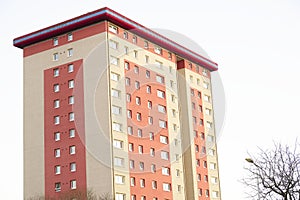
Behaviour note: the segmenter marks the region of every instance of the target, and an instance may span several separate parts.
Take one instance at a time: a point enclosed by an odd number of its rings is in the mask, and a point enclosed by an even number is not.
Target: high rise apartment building
[[[56,198],[69,193],[92,191],[98,194],[110,194],[115,200],[162,200],[221,199],[219,180],[210,73],[217,70],[217,64],[206,58],[108,8],[103,8],[14,39],[14,46],[23,49],[24,63],[24,199],[38,195]]]

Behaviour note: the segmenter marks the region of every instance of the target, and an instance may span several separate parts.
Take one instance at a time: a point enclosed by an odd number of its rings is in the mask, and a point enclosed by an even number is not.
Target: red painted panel
[[[71,192],[70,185],[71,180],[77,180],[77,190],[86,192],[86,164],[85,145],[84,108],[83,71],[82,60],[74,61],[74,62],[51,68],[44,71],[44,133],[45,179],[45,197],[57,197],[66,193]],[[69,147],[75,144],[76,152],[73,156],[69,154]],[[76,172],[70,172],[70,163],[76,162]],[[55,183],[61,182],[61,192],[55,192]],[[73,112],[75,113],[75,121],[69,121],[68,113]],[[75,138],[69,138],[69,129],[75,129]],[[54,132],[60,132],[60,141],[55,141],[54,136]],[[55,174],[55,166],[61,165],[61,174]],[[60,116],[60,124],[56,125],[54,123],[54,116]],[[53,89],[54,84],[59,84],[60,88],[60,91],[55,93]],[[54,155],[54,151],[59,147],[61,156],[57,158]],[[59,108],[54,108],[54,100],[60,99],[60,104]],[[68,71],[68,64],[74,64],[74,71],[70,73]],[[69,88],[68,80],[75,80],[74,88]],[[68,99],[70,96],[74,96],[74,104],[70,106]],[[54,69],[59,69],[59,76],[54,77],[53,72]]]
[[[58,45],[56,46],[53,45],[53,38],[48,39],[24,48],[23,55],[25,57],[47,50],[51,49],[55,49],[57,47],[83,39],[98,34],[102,33],[106,31],[107,23],[108,22],[104,21],[96,24],[72,31],[73,39],[72,41],[68,41],[67,34],[68,33],[61,35],[57,36],[58,40]]]
[[[163,183],[170,183],[172,187],[172,182],[171,173],[169,176],[163,175],[161,171],[162,167],[166,167],[170,168],[170,153],[169,156],[169,160],[165,160],[161,159],[161,151],[170,152],[169,148],[169,144],[164,144],[160,142],[160,135],[169,137],[168,127],[164,128],[159,128],[159,120],[167,121],[167,110],[163,113],[158,112],[158,105],[166,106],[166,99],[157,97],[157,90],[166,91],[165,84],[158,83],[156,80],[156,75],[161,75],[149,69],[150,75],[149,79],[146,76],[146,71],[147,69],[134,63],[127,62],[130,64],[130,69],[125,71],[125,76],[130,79],[131,84],[126,86],[126,92],[131,95],[131,102],[127,102],[127,109],[132,111],[132,118],[127,120],[128,126],[133,127],[133,135],[128,135],[128,142],[134,144],[134,150],[129,153],[129,159],[135,161],[135,168],[130,170],[130,176],[135,177],[136,185],[130,187],[131,195],[135,194],[137,199],[140,199],[142,195],[149,199],[156,197],[159,199],[172,199],[172,191],[169,192],[163,191]],[[136,114],[139,112],[143,116],[141,121],[136,120]],[[152,189],[152,180],[157,181],[157,189]],[[135,89],[135,81],[140,81],[140,89]],[[136,97],[141,97],[141,105],[136,105]],[[148,124],[148,116],[153,116],[153,124]],[[150,156],[150,148],[155,148],[155,156]],[[156,164],[156,172],[151,172],[151,164]],[[145,179],[145,187],[140,187],[140,179]],[[138,148],[139,144],[143,146],[143,153],[140,155]],[[139,162],[144,162],[144,171],[140,170]],[[149,132],[154,132],[154,139],[150,141]],[[134,66],[139,66],[139,73],[134,73]],[[152,101],[152,109],[148,109],[148,101]],[[138,137],[138,129],[142,129],[142,136]],[[151,93],[147,93],[147,86],[151,86]]]

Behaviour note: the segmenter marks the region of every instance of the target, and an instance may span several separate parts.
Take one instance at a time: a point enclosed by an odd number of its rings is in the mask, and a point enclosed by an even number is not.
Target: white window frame
[[[61,174],[61,166],[60,165],[56,165],[55,168],[55,174],[57,175]]]
[[[58,77],[59,75],[59,68],[55,68],[53,71],[53,77]]]
[[[56,125],[60,124],[60,116],[54,116],[54,124]]]
[[[56,37],[54,38],[53,39],[53,46],[58,46],[59,42],[58,43],[58,38]]]
[[[119,175],[116,174],[115,177],[115,183],[118,184],[124,184],[125,182],[125,176]]]
[[[125,143],[121,140],[117,140],[115,139],[114,138],[113,143],[114,148],[121,149],[123,149],[123,144]]]
[[[74,65],[73,64],[69,64],[68,67],[68,73],[70,73],[74,71]]]
[[[59,108],[60,106],[60,101],[61,100],[57,99],[55,100],[54,101],[54,108]]]
[[[115,122],[114,123],[113,121],[112,126],[113,131],[121,132],[122,130],[122,124]]]
[[[112,72],[111,73],[111,80],[115,81],[119,81],[120,77],[120,74],[119,74]]]
[[[73,34],[72,33],[68,33],[67,35],[67,39],[68,41],[72,41],[73,39]]]
[[[112,114],[119,115],[121,115],[121,107],[113,105],[112,106]]]
[[[168,137],[163,135],[160,135],[160,143],[164,144],[168,144]]]
[[[73,145],[69,147],[69,154],[72,155],[76,154],[76,147],[77,146]]]
[[[54,92],[56,93],[60,91],[60,85],[58,84],[54,84],[53,89]]]
[[[161,151],[161,159],[165,160],[169,160],[169,152],[165,151]]]
[[[71,180],[70,183],[70,189],[72,189],[73,190],[77,188],[76,184],[77,184],[76,180]]]
[[[74,80],[72,79],[73,80],[69,80],[68,83],[68,87],[70,88],[74,88]]]
[[[69,95],[68,100],[69,105],[73,105],[75,101],[74,96],[70,96]]]
[[[57,149],[55,149],[54,152],[55,157],[57,158],[61,156],[61,152],[59,148]]]
[[[53,56],[53,61],[58,61],[59,59],[59,54],[58,53],[54,53]]]
[[[109,26],[109,31],[113,33],[118,34],[118,27],[111,24]]]
[[[169,183],[163,183],[163,191],[171,192],[169,191],[171,191],[171,184]]]
[[[69,115],[69,121],[74,121],[75,120],[75,116],[74,112],[70,112]]]
[[[125,166],[124,165],[124,158],[118,157],[114,157],[114,166],[121,167]]]
[[[77,163],[73,162],[71,163],[70,164],[70,172],[75,172],[76,170],[76,164]]]
[[[73,48],[71,48],[67,50],[68,55],[67,56],[69,57],[73,56],[74,53]]]
[[[55,132],[54,135],[54,140],[56,141],[60,141],[60,132]]]
[[[165,97],[165,92],[161,90],[157,90],[157,96],[160,98],[164,99]]]

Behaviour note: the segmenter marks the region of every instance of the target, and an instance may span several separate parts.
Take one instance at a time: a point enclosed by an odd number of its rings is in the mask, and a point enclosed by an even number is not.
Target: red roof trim
[[[23,49],[25,47],[43,40],[48,39],[67,32],[105,20],[107,20],[144,38],[166,49],[171,51],[180,56],[198,64],[209,69],[209,70],[214,71],[218,69],[218,64],[202,56],[163,36],[145,27],[110,9],[106,7],[101,9],[100,9],[57,24],[34,32],[25,35],[14,39],[14,46],[18,47]]]

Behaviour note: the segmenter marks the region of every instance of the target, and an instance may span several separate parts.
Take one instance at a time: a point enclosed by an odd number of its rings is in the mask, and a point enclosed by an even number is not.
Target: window
[[[159,127],[164,128],[168,127],[167,126],[167,122],[163,120],[159,120]]]
[[[163,191],[169,191],[167,192],[171,191],[171,184],[167,183],[163,183]]]
[[[59,141],[60,139],[60,132],[55,132],[54,135],[54,139],[55,141]]]
[[[128,32],[125,31],[123,34],[123,38],[126,39],[128,39]]]
[[[56,125],[60,124],[60,116],[55,116],[54,119],[54,124]]]
[[[118,43],[116,41],[112,40],[110,40],[109,43],[109,47],[116,50],[117,48],[118,50]]]
[[[197,181],[201,181],[201,174],[197,174]]]
[[[202,74],[205,76],[207,76],[207,69],[203,69]]]
[[[130,126],[128,126],[127,129],[128,134],[131,135],[133,134],[133,128]]]
[[[141,121],[142,119],[141,113],[138,112],[136,115],[136,117],[137,121]]]
[[[204,95],[204,99],[206,102],[210,102],[210,96],[206,95]]]
[[[162,105],[159,104],[157,108],[158,108],[158,112],[162,113],[166,113],[166,107]]]
[[[125,194],[121,193],[116,193],[115,200],[125,200],[126,198],[125,199]]]
[[[53,56],[53,61],[58,61],[59,57],[58,53],[54,53]]]
[[[119,62],[119,59],[113,56],[110,56],[110,64],[118,66]]]
[[[176,117],[176,110],[174,109],[172,109],[172,116],[175,117]]]
[[[172,80],[170,80],[170,87],[173,88],[174,88],[174,81]]]
[[[112,113],[116,115],[120,115],[121,113],[121,107],[120,107],[113,105],[112,106]]]
[[[120,75],[116,73],[112,72],[111,75],[111,80],[115,81],[119,81]]]
[[[173,72],[173,70],[172,66],[169,66],[169,73],[172,74]]]
[[[213,199],[214,198],[218,198],[219,196],[218,191],[213,191],[212,194]]]
[[[69,96],[68,99],[68,101],[70,105],[74,104],[74,96]]]
[[[140,137],[144,136],[142,134],[142,129],[138,129],[137,131],[138,137],[142,138]]]
[[[69,113],[69,121],[74,121],[75,117],[74,112],[70,112],[72,113]]]
[[[121,124],[114,122],[113,121],[112,128],[115,132],[116,131],[121,132]]]
[[[119,140],[114,140],[113,142],[113,146],[116,148],[121,149],[123,148],[123,141]]]
[[[144,162],[140,162],[139,165],[141,171],[145,170],[144,169]]]
[[[166,175],[169,176],[170,174],[170,168],[166,167],[162,167],[162,175]]]
[[[216,170],[216,163],[210,163],[210,169],[212,170]]]
[[[206,108],[205,111],[205,112],[207,115],[211,115],[211,109]]]
[[[155,156],[155,149],[154,148],[150,148],[150,156],[153,157]]]
[[[131,69],[130,68],[130,66],[128,62],[125,62],[124,64],[124,68],[127,70]]]
[[[163,151],[161,151],[161,158],[164,160],[168,160],[169,158],[169,152]]]
[[[129,163],[129,165],[130,169],[134,169],[135,167],[134,160],[130,160]]]
[[[146,88],[146,92],[150,94],[151,92],[151,86],[147,85]]]
[[[206,90],[207,89],[209,88],[209,83],[205,82],[204,81],[203,86]]]
[[[58,44],[58,38],[56,37],[57,38],[53,38],[53,46],[57,46]]]
[[[181,185],[177,185],[177,191],[180,192],[181,192]]]
[[[62,166],[59,165],[55,166],[55,174],[61,174],[61,167]]]
[[[53,76],[55,77],[59,76],[59,69],[57,68],[53,70]]]
[[[201,153],[204,154],[206,153],[206,147],[204,146],[202,146]],[[204,164],[205,168],[207,167],[206,164],[207,165],[206,162],[207,161],[204,161],[205,165]]]
[[[197,79],[197,85],[200,85],[200,79]]]
[[[71,48],[67,50],[68,56],[69,57],[73,56],[73,48]]]
[[[149,56],[146,55],[145,58],[145,62],[148,63],[149,63]]]
[[[163,65],[163,63],[159,61],[155,61],[155,65],[159,68],[161,69]]]
[[[194,96],[194,89],[192,89],[190,90],[191,96]]]
[[[175,100],[175,95],[171,95],[171,100],[174,104]]]
[[[131,186],[135,186],[135,177],[130,177],[130,184]]]
[[[148,70],[146,70],[146,78],[150,78],[150,71]]]
[[[125,177],[121,175],[115,175],[115,183],[118,184],[124,184],[125,180]]]
[[[128,146],[128,150],[131,152],[135,151],[134,150],[134,144],[133,143],[129,143]]]
[[[74,88],[74,80],[69,80],[68,83],[68,87],[70,88]]]
[[[153,124],[153,117],[149,116],[148,117],[148,124],[151,125]]]
[[[58,182],[56,183],[55,184],[55,192],[60,192],[61,190],[61,184],[62,183]]]
[[[160,90],[157,90],[157,96],[161,98],[165,98],[165,92]]]
[[[139,144],[138,149],[139,154],[143,154],[143,147],[144,146],[140,145]]]
[[[126,77],[125,79],[125,83],[128,87],[130,84],[130,78]]]
[[[197,123],[197,119],[194,115],[192,118],[193,118],[193,123],[196,124]]]
[[[70,189],[76,189],[76,180],[71,180],[70,183]]]
[[[133,36],[132,41],[134,42],[132,43],[137,43],[137,36]]]
[[[180,177],[180,170],[178,169],[176,169],[176,177]]]
[[[207,120],[206,127],[210,129],[212,128],[212,122],[208,122]]]
[[[145,186],[145,179],[140,179],[140,187],[144,188]]]
[[[112,97],[114,97],[119,98],[120,96],[120,91],[112,88],[111,93]]]
[[[190,75],[190,82],[193,83],[193,76]]]
[[[141,200],[146,200],[146,196],[141,196]]]
[[[209,197],[209,190],[207,188],[205,191],[205,196],[208,197]]]
[[[134,73],[138,74],[139,72],[139,67],[138,66],[134,66]]]
[[[114,165],[117,166],[122,167],[124,164],[124,158],[116,157],[114,157]]]
[[[205,139],[205,135],[202,131],[200,135],[200,136],[203,141]]]
[[[204,175],[204,181],[207,182],[208,182],[208,175]]]
[[[57,98],[57,100],[54,100],[54,108],[59,108],[60,106],[60,102]]]
[[[203,119],[200,119],[199,121],[199,125],[202,126],[203,126]]]
[[[199,112],[202,112],[202,106],[200,105],[198,105],[198,108]]]
[[[192,63],[189,63],[189,64],[190,69],[194,68],[192,67]]]
[[[132,111],[131,110],[127,110],[127,116],[130,120],[132,117]]]
[[[109,31],[116,34],[118,33],[118,27],[117,27],[113,25],[109,25]]]
[[[149,44],[148,41],[144,41],[144,48],[148,49],[149,48]]]
[[[73,144],[73,146],[70,146],[69,149],[69,154],[72,155],[76,153],[76,148]]]
[[[198,159],[196,159],[196,164],[199,168],[200,164],[200,160]]]
[[[70,163],[70,172],[75,172],[76,170],[76,163],[74,162],[72,163]]]
[[[60,149],[55,149],[54,152],[55,157],[60,157],[61,153],[60,155]]]
[[[176,131],[177,131],[177,125],[175,124],[173,124],[173,130]]]
[[[74,71],[74,65],[73,64],[69,64],[68,67],[68,72],[70,73]]]
[[[138,56],[138,51],[134,50],[133,53],[134,58],[137,58]]]
[[[124,51],[125,55],[128,55],[129,51],[129,48],[126,46],[124,46]]]
[[[211,181],[213,184],[217,184],[217,178],[215,177],[211,177]]]
[[[152,101],[148,101],[147,105],[149,109],[152,109]]]
[[[70,129],[69,132],[69,136],[70,138],[74,138],[75,136],[75,129]]]
[[[164,77],[160,76],[161,75],[156,75],[156,81],[162,84],[164,84]]]
[[[160,135],[160,142],[164,144],[168,144],[168,137],[166,136]]]
[[[210,142],[214,142],[214,136],[210,135],[207,135],[207,141]]]
[[[72,41],[73,39],[73,34],[72,33],[68,33],[67,35],[67,39],[68,41]]]
[[[199,90],[197,94],[198,98],[202,99],[201,98],[201,92]]]
[[[136,195],[131,195],[131,200],[137,200],[136,197]]]
[[[127,102],[131,102],[131,95],[127,93],[126,96],[126,98]]]
[[[202,196],[202,192],[203,193],[201,188],[199,188],[198,191],[198,196]]]
[[[60,89],[59,84],[54,84],[53,88],[54,92],[59,92]]]
[[[140,82],[136,81],[135,82],[135,87],[136,89],[140,89]]]
[[[199,145],[195,145],[195,151],[198,152],[199,152]]]
[[[152,189],[157,189],[157,181],[152,181]]]
[[[209,149],[208,153],[210,156],[214,156],[215,154],[215,150],[213,149]]]
[[[151,164],[151,172],[154,173],[156,172],[156,165],[155,164]]]
[[[172,53],[170,52],[168,52],[168,59],[172,60]]]
[[[154,133],[152,132],[149,133],[149,138],[150,140],[154,140]]]
[[[154,47],[154,52],[161,55],[162,53],[162,48],[158,47]]]
[[[141,98],[140,97],[136,97],[136,105],[141,105]]]

